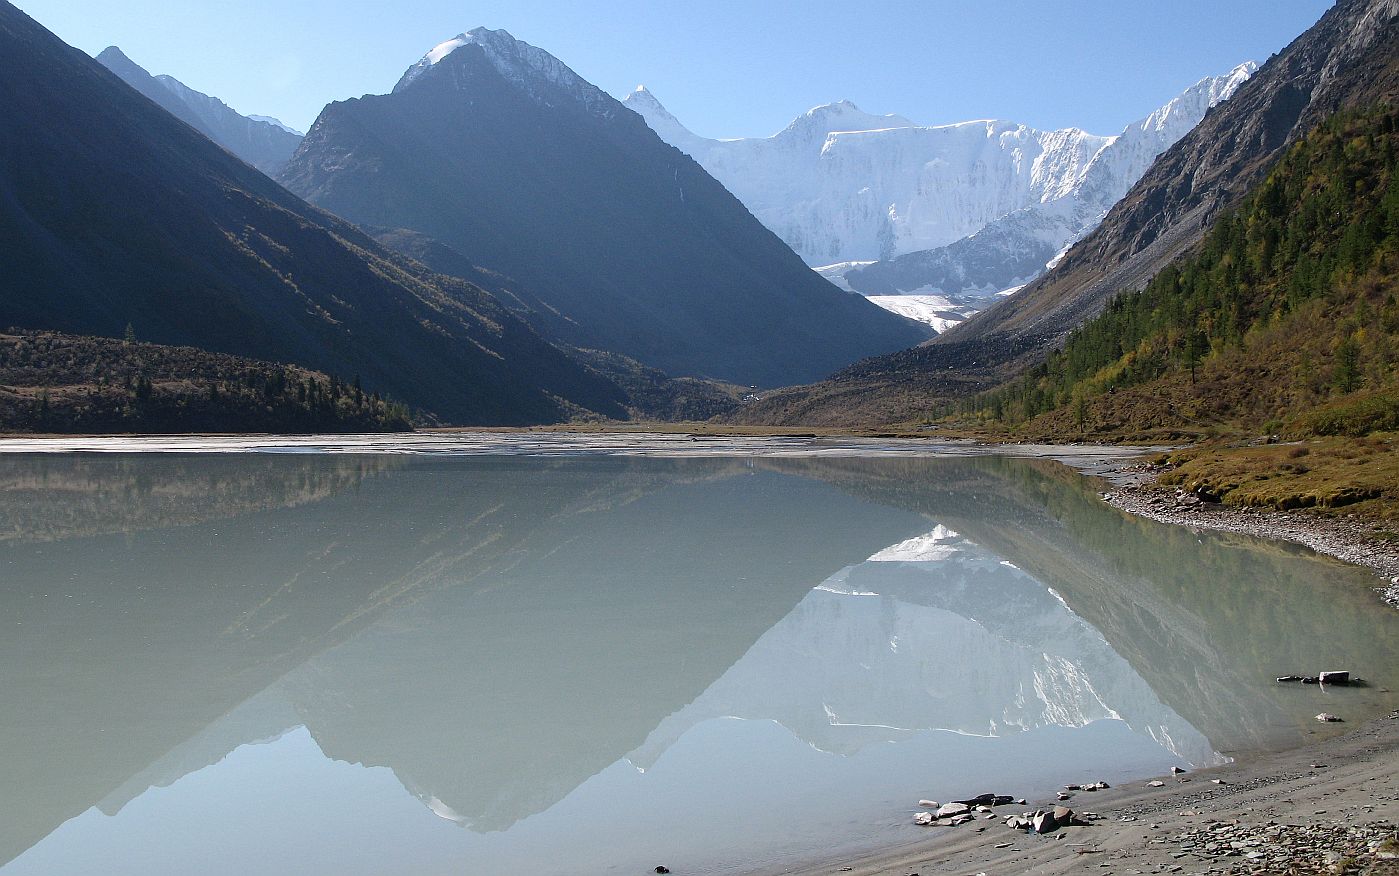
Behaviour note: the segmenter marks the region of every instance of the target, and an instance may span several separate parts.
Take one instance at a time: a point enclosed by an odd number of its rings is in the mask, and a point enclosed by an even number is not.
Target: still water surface
[[[475,457],[239,453],[0,456],[0,874],[592,874],[741,872],[928,838],[909,822],[914,802],[993,792],[1040,797],[1066,782],[1127,779],[1295,744],[1327,731],[1311,717],[1324,709],[1357,721],[1391,706],[1399,676],[1395,614],[1377,610],[1369,574],[1288,546],[1143,522],[1101,504],[1096,484],[1055,463],[1027,459]],[[1274,684],[1275,674],[1349,668],[1372,686],[1330,691]]]

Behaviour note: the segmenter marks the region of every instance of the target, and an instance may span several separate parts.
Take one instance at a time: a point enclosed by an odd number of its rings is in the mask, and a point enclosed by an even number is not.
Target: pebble
[[[1379,858],[1385,848],[1383,841],[1394,834],[1394,825],[1384,822],[1357,824],[1316,823],[1299,825],[1247,824],[1232,821],[1210,823],[1167,836],[1164,840],[1178,849],[1172,856],[1190,855],[1225,865],[1225,872],[1336,872],[1330,866],[1345,859],[1362,860]],[[1246,870],[1228,866],[1229,859],[1248,863]]]

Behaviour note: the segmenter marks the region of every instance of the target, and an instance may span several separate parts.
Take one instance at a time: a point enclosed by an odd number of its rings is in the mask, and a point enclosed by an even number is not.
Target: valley
[[[1035,16],[1001,5],[812,6],[798,23],[773,3],[733,18],[711,3],[623,10],[545,0],[486,27],[428,0],[376,17],[267,5],[116,11],[93,0],[0,0],[0,689],[0,876],[178,873],[692,874],[989,872],[1394,873],[1399,847],[1393,765],[1399,699],[1399,0],[1117,4],[1084,16]]]

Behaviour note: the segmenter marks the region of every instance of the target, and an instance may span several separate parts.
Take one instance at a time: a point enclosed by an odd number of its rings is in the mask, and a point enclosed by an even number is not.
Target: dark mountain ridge
[[[643,120],[546,53],[498,31],[479,29],[438,47],[408,72],[392,93],[333,103],[325,109],[280,178],[292,191],[363,226],[410,229],[439,241],[472,263],[516,279],[532,325],[558,341],[574,346],[613,350],[669,372],[771,386],[813,379],[861,357],[907,346],[927,337],[922,328],[840,291],[817,275],[694,161],[659,139]]]
[[[100,64],[55,37],[6,1],[0,6],[0,194],[0,240],[5,240],[5,272],[0,282],[0,324],[120,338],[129,324],[142,340],[302,365],[348,381],[358,374],[365,384],[451,423],[518,424],[560,421],[583,411],[624,418],[623,392],[550,345],[474,284],[441,275],[386,249],[346,222],[311,207],[121,82]]]
[[[96,60],[142,94],[251,165],[270,175],[276,174],[290,158],[301,141],[301,136],[269,122],[241,115],[216,98],[197,91],[170,76],[153,76],[134,62],[114,45],[96,56]]]

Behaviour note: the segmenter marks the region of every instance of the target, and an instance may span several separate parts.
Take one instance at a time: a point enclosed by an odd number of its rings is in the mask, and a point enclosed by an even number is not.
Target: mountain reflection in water
[[[1396,664],[1391,616],[1374,611],[1365,573],[1288,547],[1143,522],[1101,504],[1091,483],[1054,464],[1012,459],[472,458],[242,454],[223,456],[45,456],[0,459],[0,610],[1,770],[0,860],[5,873],[81,872],[95,861],[107,872],[371,872],[396,863],[421,871],[625,872],[662,854],[701,872],[903,836],[908,805],[920,796],[999,792],[1039,795],[1065,781],[1125,777],[1296,742],[1313,728],[1317,691],[1275,686],[1273,674],[1337,666],[1373,679],[1375,686],[1343,692],[1349,717],[1379,710]],[[221,814],[171,831],[173,812],[213,811]],[[272,800],[304,803],[264,825]]]

